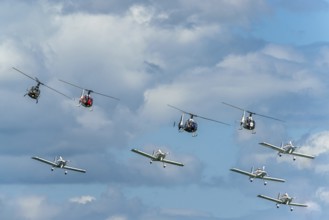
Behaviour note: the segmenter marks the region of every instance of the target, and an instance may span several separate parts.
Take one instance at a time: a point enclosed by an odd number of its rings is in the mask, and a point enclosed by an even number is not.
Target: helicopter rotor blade
[[[224,122],[216,120],[210,118],[202,117],[204,116],[195,115],[193,116],[197,117],[207,120],[219,123],[230,126],[231,125]]]
[[[192,117],[197,115],[194,114],[189,112],[187,112],[174,106],[167,104],[169,107],[173,108],[182,112],[186,114],[188,114]]]
[[[207,120],[223,124],[227,125],[231,125],[220,121],[205,117],[201,116],[188,112],[187,112],[176,107],[171,105],[167,104],[168,106],[178,110],[186,114],[188,114],[192,117],[190,118],[197,117]]]
[[[244,111],[247,111],[245,109],[232,105],[225,102],[223,102],[221,103],[231,107]],[[254,113],[250,112],[248,113],[252,113],[252,114]]]
[[[62,82],[70,85],[81,89],[87,91],[89,93],[93,93],[104,96],[110,98],[114,99],[119,101],[120,99],[117,98],[112,96],[108,95],[93,91],[94,90],[87,89],[76,85],[66,81],[59,79],[58,80]]]
[[[31,79],[37,82],[37,83],[44,84],[38,80],[39,79],[35,77],[35,78],[32,77],[20,70],[14,67],[12,67],[13,69],[17,71]]]
[[[255,115],[262,116],[260,117],[268,118],[274,120],[280,121],[281,122],[285,122],[283,120],[269,116],[264,115],[256,113],[248,112],[254,114]]]
[[[97,92],[96,92],[92,90],[88,90],[91,92],[95,94],[101,95],[106,97],[114,99],[119,101],[120,99],[115,97],[104,94]]]
[[[87,90],[87,89],[81,87],[76,85],[60,79],[57,79],[62,82],[70,85],[78,88],[83,90]],[[88,90],[88,91],[89,91],[90,90]]]
[[[22,71],[14,67],[11,67],[15,70],[26,76],[31,79],[35,81],[39,84],[44,86],[62,95],[70,99],[72,99],[72,98],[57,90],[49,86],[48,86],[40,81],[37,77],[34,78],[30,76]]]
[[[58,93],[59,94],[60,94],[68,98],[68,99],[75,100],[71,97],[70,97],[63,93],[45,84],[41,84],[44,86]]]
[[[273,117],[260,114],[253,112],[250,111],[236,106],[223,102],[222,103],[224,104],[237,109],[244,111],[250,114],[250,116],[252,115],[256,115],[267,118],[279,121],[284,122],[284,121]]]

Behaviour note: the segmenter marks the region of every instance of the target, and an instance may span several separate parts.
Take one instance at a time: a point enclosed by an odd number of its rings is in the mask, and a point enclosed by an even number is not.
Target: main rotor
[[[119,101],[121,99],[112,96],[97,92],[93,90],[85,88],[82,87],[66,81],[59,79],[58,80],[60,81],[67,84],[72,86],[83,90],[87,92],[88,96],[89,95],[92,93],[96,94],[110,98],[114,99]]]
[[[255,112],[253,112],[249,110],[244,109],[233,105],[225,102],[222,102],[222,104],[238,109],[243,111],[249,113],[249,116],[252,117],[252,115],[257,115],[265,118],[269,118],[270,119],[279,121],[284,122],[283,120],[269,116],[260,114]]]
[[[37,87],[38,89],[40,85],[42,85],[48,88],[72,100],[72,98],[57,90],[47,85],[40,81],[37,77],[33,77],[14,67],[12,67],[13,69],[29,78],[35,81],[36,82],[37,82],[36,88]]]
[[[172,105],[168,104],[166,104],[170,107],[180,111],[186,114],[189,114],[190,115],[190,119],[193,119],[193,117],[197,117],[207,120],[219,123],[226,125],[231,125],[224,122],[220,121],[205,117],[189,112],[183,110]]]

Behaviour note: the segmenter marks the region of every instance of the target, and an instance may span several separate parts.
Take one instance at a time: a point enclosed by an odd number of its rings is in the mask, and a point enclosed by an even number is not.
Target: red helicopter
[[[118,100],[121,100],[115,97],[100,93],[96,92],[92,90],[81,87],[66,81],[60,79],[58,80],[62,82],[78,88],[81,89],[82,89],[82,91],[81,95],[79,99],[79,103],[78,106],[82,106],[88,108],[92,111],[93,101],[93,97],[92,99],[91,93],[94,93],[100,95],[120,101]]]
[[[62,93],[57,90],[54,89],[39,81],[40,80],[36,77],[34,78],[25,73],[18,69],[14,67],[11,67],[15,70],[31,79],[37,82],[37,85],[33,86],[29,89],[27,89],[27,93],[24,96],[28,95],[31,98],[36,100],[36,103],[38,103],[38,100],[41,92],[39,87],[42,85],[64,96],[72,100],[72,98]]]

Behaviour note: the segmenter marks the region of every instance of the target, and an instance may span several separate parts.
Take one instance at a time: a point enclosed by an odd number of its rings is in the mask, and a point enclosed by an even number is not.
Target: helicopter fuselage
[[[85,107],[89,108],[92,107],[93,103],[93,98],[89,95],[82,95],[79,100],[79,104],[80,104]]]
[[[196,122],[190,119],[188,119],[185,123],[184,127],[183,128],[186,132],[193,133],[194,133],[198,130],[197,129],[198,126]]]
[[[187,119],[184,123],[184,115],[183,113],[178,124],[178,129],[181,131],[185,131],[189,133],[195,133],[197,131],[198,125],[192,118]]]
[[[243,127],[244,128],[248,130],[254,130],[256,126],[255,120],[251,119],[253,118],[249,116],[241,122],[241,124]]]
[[[33,99],[38,99],[38,98],[40,95],[40,91],[39,86],[33,86],[28,90],[27,95]]]

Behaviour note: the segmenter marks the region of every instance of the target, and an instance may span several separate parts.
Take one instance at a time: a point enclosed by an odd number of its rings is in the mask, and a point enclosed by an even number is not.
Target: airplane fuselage
[[[261,169],[258,169],[253,173],[257,176],[255,177],[262,178],[266,176],[267,176],[267,172]]]
[[[289,205],[292,201],[294,199],[291,197],[286,193],[284,194],[283,195],[279,197],[279,199],[281,202],[281,204]]]
[[[157,159],[153,159],[153,161],[162,161],[164,158],[165,160],[166,154],[164,153],[160,150],[158,150],[158,151],[153,154],[153,156]]]
[[[290,145],[286,145],[282,147],[283,151],[285,152],[283,153],[289,154],[293,153],[296,149],[297,148],[293,146],[289,144]]]

